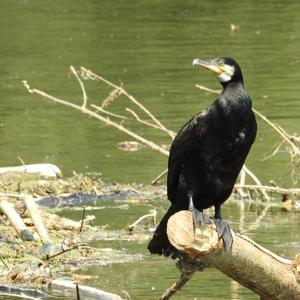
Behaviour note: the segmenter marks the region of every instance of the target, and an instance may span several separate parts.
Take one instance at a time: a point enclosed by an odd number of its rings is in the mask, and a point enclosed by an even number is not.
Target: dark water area
[[[156,115],[166,127],[176,131],[195,113],[203,109],[215,99],[215,95],[209,95],[195,88],[195,84],[201,84],[211,88],[220,88],[215,79],[206,72],[192,68],[192,60],[197,57],[204,58],[224,55],[234,57],[242,67],[246,88],[253,100],[254,107],[290,133],[300,132],[300,67],[300,2],[295,0],[287,1],[208,1],[137,1],[55,0],[51,1],[31,0],[2,0],[0,4],[0,34],[1,38],[0,57],[0,135],[1,141],[0,166],[20,165],[19,157],[26,163],[53,163],[60,167],[65,176],[70,176],[73,171],[86,174],[101,174],[101,178],[107,181],[148,183],[167,166],[167,158],[146,148],[136,152],[125,152],[117,149],[117,143],[130,139],[119,132],[68,108],[52,103],[27,92],[20,81],[27,80],[30,85],[63,99],[81,103],[81,90],[69,70],[70,65],[86,67],[118,84],[124,83],[125,88]],[[108,246],[124,249],[130,253],[140,253],[145,259],[134,263],[89,268],[83,272],[99,276],[90,285],[122,294],[125,289],[133,299],[154,299],[179,276],[172,261],[147,254],[145,242],[138,244],[133,242],[123,243],[111,242]],[[262,210],[257,208],[247,209],[243,223],[239,208],[234,204],[227,203],[224,208],[224,217],[236,229],[246,232],[251,238],[279,254],[292,258],[300,252],[299,235],[300,221],[299,212],[286,212],[279,209],[269,210],[258,226],[252,226]],[[273,159],[264,160],[280,142],[280,138],[264,123],[258,118],[259,131],[256,142],[246,163],[265,185],[272,179],[278,184],[291,187],[289,155],[284,147]],[[235,299],[239,300],[258,299],[255,295],[215,270],[209,269],[195,277],[174,299]],[[121,228],[146,213],[148,208],[131,205],[129,210],[101,210],[95,212],[98,224],[111,224],[110,229]],[[95,103],[100,103],[110,90],[96,83],[86,83],[89,99]],[[138,125],[130,124],[132,129],[159,143],[170,144],[170,139],[157,131],[145,129]],[[128,105],[118,100],[115,107],[121,111]],[[162,199],[157,205],[167,209],[167,199]],[[237,30],[231,30],[232,23]]]

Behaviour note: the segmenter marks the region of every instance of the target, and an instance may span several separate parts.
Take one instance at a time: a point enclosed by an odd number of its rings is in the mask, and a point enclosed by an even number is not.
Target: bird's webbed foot
[[[231,230],[228,224],[223,222],[222,219],[217,219],[213,218],[214,222],[215,223],[219,239],[222,238],[224,245],[225,251],[227,252],[231,249],[233,241],[233,237],[231,233]]]
[[[192,211],[193,219],[196,222],[200,222],[202,224],[211,224],[211,218],[205,214],[204,215],[203,211],[200,211],[194,208]]]
[[[201,211],[197,210],[194,206],[192,197],[190,195],[189,204],[189,209],[192,213],[193,219],[195,222],[200,222],[202,224],[211,224],[211,219]]]

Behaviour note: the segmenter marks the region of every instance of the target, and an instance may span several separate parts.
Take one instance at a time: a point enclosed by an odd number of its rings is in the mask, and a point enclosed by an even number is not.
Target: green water
[[[116,83],[124,83],[127,90],[145,105],[169,128],[176,131],[192,115],[205,107],[214,100],[215,95],[207,95],[194,87],[197,83],[213,88],[219,88],[217,82],[207,72],[193,69],[191,63],[194,58],[227,55],[235,58],[242,67],[246,87],[253,100],[255,108],[291,133],[300,131],[300,84],[299,52],[300,46],[300,2],[295,0],[287,1],[177,1],[135,1],[7,0],[0,0],[0,33],[1,39],[0,56],[0,135],[1,139],[0,166],[19,165],[18,156],[26,163],[50,162],[58,165],[66,176],[71,175],[73,170],[84,173],[101,173],[104,180],[123,182],[133,181],[148,183],[166,167],[167,158],[148,149],[135,152],[124,152],[117,149],[116,143],[130,139],[122,134],[76,112],[28,94],[20,82],[25,79],[33,86],[59,97],[81,103],[81,91],[75,79],[70,75],[69,66],[84,66]],[[145,255],[145,260],[129,265],[115,265],[87,271],[106,278],[94,282],[95,286],[106,288],[119,293],[126,289],[133,299],[156,299],[163,288],[169,285],[177,276],[171,261],[149,256],[145,249],[147,243],[116,245]],[[292,257],[299,251],[299,213],[285,213],[278,211],[268,213],[261,226],[250,232],[251,237],[279,253]],[[281,140],[262,121],[258,120],[259,130],[256,142],[247,162],[248,166],[266,183],[271,179],[282,185],[290,185],[288,155],[284,148],[274,159],[262,161]],[[243,299],[258,299],[255,295],[213,270],[198,275],[176,299]],[[87,84],[89,98],[97,103],[106,97],[108,91],[105,87],[95,84]],[[131,124],[132,128],[159,143],[169,143],[170,139],[156,131],[147,130]],[[225,205],[224,217],[237,226],[241,217],[235,206]],[[141,211],[133,206],[130,211],[120,212],[125,224],[141,215]],[[121,100],[116,103],[116,108],[120,111],[128,105]],[[120,218],[113,213],[106,211],[106,219]],[[230,24],[240,27],[237,31],[231,33]],[[258,213],[248,211],[248,218],[254,218]]]

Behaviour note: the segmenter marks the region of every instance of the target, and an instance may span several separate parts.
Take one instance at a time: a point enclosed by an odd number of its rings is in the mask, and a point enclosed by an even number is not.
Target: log
[[[42,218],[38,207],[34,199],[30,196],[29,196],[24,199],[24,201],[26,206],[29,214],[36,229],[39,236],[40,237],[42,242],[49,242],[50,240],[50,238],[47,230],[42,220]]]
[[[27,228],[25,224],[18,213],[17,213],[12,204],[5,200],[1,200],[0,203],[0,209],[7,217],[10,222],[13,226],[19,236],[25,241],[33,241],[34,239],[33,235],[30,232]]]
[[[167,227],[168,237],[172,245],[193,262],[197,263],[201,262],[205,265],[211,265],[257,294],[264,300],[281,300],[286,299],[293,300],[300,299],[300,283],[297,271],[299,266],[295,266],[295,262],[279,256],[259,245],[247,237],[239,234],[231,230],[234,242],[231,249],[228,253],[224,250],[222,238],[219,240],[214,224],[201,224],[193,222],[192,213],[189,211],[181,211],[170,217]]]
[[[34,300],[48,299],[48,295],[40,290],[28,288],[21,286],[14,285],[2,283],[0,283],[0,296],[8,296],[5,299],[11,299],[11,297],[18,298]],[[4,299],[4,298],[1,297],[1,299]]]
[[[122,300],[122,299],[119,295],[108,292],[102,290],[87,286],[83,285],[79,285],[73,282],[68,280],[64,280],[54,279],[55,280],[51,280],[51,281],[48,285],[49,290],[53,292],[57,290],[61,296],[61,293],[73,298],[69,298],[72,299],[76,299],[87,300]]]
[[[49,213],[43,210],[42,215],[45,226],[50,230],[70,230],[79,232],[81,226],[81,222],[75,221],[74,220],[59,216],[58,215],[53,213]]]
[[[37,174],[41,176],[49,177],[53,177],[57,178],[62,176],[62,174],[59,168],[55,165],[46,163],[47,164],[32,164],[19,166],[9,167],[1,167],[0,170],[0,174],[16,174],[20,173],[31,174]]]

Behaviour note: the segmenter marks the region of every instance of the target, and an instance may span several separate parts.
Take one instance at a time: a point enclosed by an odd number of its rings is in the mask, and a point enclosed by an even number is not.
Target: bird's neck
[[[238,105],[238,106],[242,105],[251,106],[251,99],[247,93],[244,87],[242,82],[229,82],[224,88],[219,98],[220,104],[223,106],[233,106]]]
[[[247,93],[242,83],[240,82],[231,82],[226,85],[217,101],[219,109],[220,109],[222,114],[230,118],[234,117],[238,117],[237,115],[241,114],[241,112],[245,112],[252,109],[252,102],[250,97]]]

